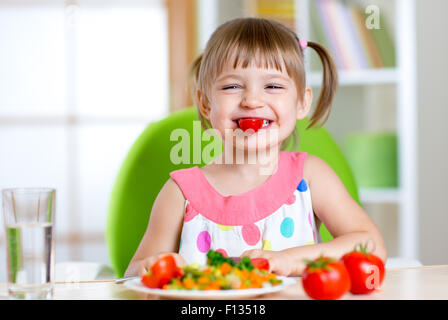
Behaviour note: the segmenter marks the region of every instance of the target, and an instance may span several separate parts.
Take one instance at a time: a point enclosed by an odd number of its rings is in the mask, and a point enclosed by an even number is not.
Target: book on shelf
[[[334,10],[334,6],[328,5],[329,3],[325,1],[316,1],[315,4],[317,13],[319,17],[318,21],[322,26],[323,32],[326,39],[329,45],[330,52],[332,53],[336,65],[338,69],[347,69],[349,62],[349,58],[344,55],[343,40],[339,37],[342,31],[339,26],[339,18]],[[312,2],[310,4],[312,7]]]
[[[395,50],[393,40],[384,17],[380,15],[380,29],[368,28],[366,24],[367,15],[360,4],[355,1],[333,0],[314,0],[309,2],[312,33],[316,40],[328,49],[332,55],[338,69],[345,70],[360,70],[374,68],[391,68],[395,67]]]
[[[352,0],[309,0],[309,13],[311,28],[310,40],[320,43],[330,51],[338,69],[349,71],[395,67],[395,52],[394,43],[385,17],[380,14],[380,29],[367,28],[366,21],[369,16],[365,11],[360,2]],[[246,6],[250,7],[250,11],[258,17],[274,19],[281,22],[294,30],[296,25],[295,0],[246,0]],[[312,56],[310,64],[312,70],[320,69],[320,62]]]
[[[374,40],[383,64],[383,67],[388,68],[392,68],[396,66],[395,55],[395,50],[393,40],[391,34],[386,30],[389,30],[386,19],[382,18],[381,21],[381,29],[371,29],[370,32]]]
[[[256,16],[262,18],[268,18],[276,20],[284,24],[294,31],[295,27],[295,7],[294,0],[248,0],[252,1],[251,6],[255,12]]]

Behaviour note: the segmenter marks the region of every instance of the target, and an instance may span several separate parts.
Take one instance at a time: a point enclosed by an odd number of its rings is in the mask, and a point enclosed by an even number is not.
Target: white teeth
[[[265,127],[269,125],[270,123],[270,121],[265,119],[263,121],[262,127]]]

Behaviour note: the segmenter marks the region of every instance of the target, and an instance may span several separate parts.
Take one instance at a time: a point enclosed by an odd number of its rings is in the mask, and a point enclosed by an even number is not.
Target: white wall
[[[169,100],[167,22],[166,8],[163,0],[126,0],[104,1],[77,0],[75,5],[66,5],[67,1],[29,0],[14,1],[0,0],[0,151],[0,189],[14,187],[38,187],[47,186],[56,188],[55,243],[55,263],[75,260],[110,264],[104,237],[110,195],[117,173],[128,150],[147,124],[168,115]],[[2,219],[0,219],[0,283],[6,281],[6,245]]]
[[[448,0],[418,0],[416,9],[417,15],[418,94],[418,130],[419,156],[418,160],[419,180],[418,191],[419,195],[420,235],[420,258],[423,264],[448,264],[448,204],[447,200],[448,192],[448,130],[447,126],[448,114],[448,83],[447,79],[448,69],[448,39],[446,33],[448,29],[448,21],[445,16],[448,11]]]

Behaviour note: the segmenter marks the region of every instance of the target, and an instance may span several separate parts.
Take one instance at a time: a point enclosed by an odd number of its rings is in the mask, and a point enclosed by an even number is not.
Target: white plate
[[[281,276],[276,277],[284,282],[276,286],[261,288],[241,289],[219,290],[190,290],[168,289],[152,289],[147,287],[142,284],[140,278],[129,280],[123,283],[126,287],[133,290],[166,298],[177,299],[230,299],[247,298],[269,293],[277,292],[297,283],[295,279]]]

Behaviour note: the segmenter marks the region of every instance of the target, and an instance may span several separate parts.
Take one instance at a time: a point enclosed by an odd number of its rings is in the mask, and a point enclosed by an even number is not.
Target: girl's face
[[[226,139],[226,133],[233,132],[239,128],[238,120],[246,118],[256,118],[264,120],[263,127],[243,140],[243,145],[237,143],[236,147],[248,150],[255,148],[272,147],[279,147],[284,140],[291,134],[296,124],[296,120],[301,119],[308,114],[312,96],[310,88],[305,88],[305,96],[299,96],[297,90],[295,82],[289,77],[283,64],[281,72],[273,68],[259,68],[253,63],[246,68],[237,67],[236,69],[230,68],[224,69],[212,86],[209,99],[209,105],[200,108],[203,115],[210,123],[213,128],[218,131],[222,138]],[[260,139],[257,145],[256,138],[265,133],[268,141],[260,147]],[[197,99],[201,102],[201,96],[199,91]]]

